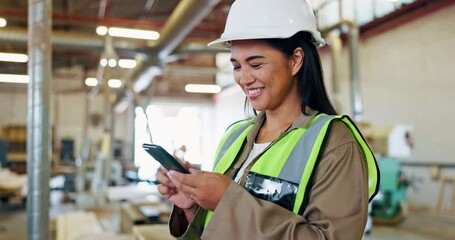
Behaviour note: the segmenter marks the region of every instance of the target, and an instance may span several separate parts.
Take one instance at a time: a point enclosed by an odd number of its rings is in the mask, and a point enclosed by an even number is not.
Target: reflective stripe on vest
[[[296,198],[294,202],[293,212],[297,214],[302,214],[309,200],[309,192],[311,188],[312,180],[318,159],[323,152],[323,146],[326,140],[332,123],[337,119],[342,121],[350,130],[358,142],[364,153],[368,168],[369,182],[369,196],[371,200],[376,193],[379,182],[377,165],[373,154],[353,122],[348,116],[338,116],[319,114],[312,119],[308,128],[297,128],[290,131],[264,152],[254,164],[250,171],[264,175],[275,177],[291,182],[299,184]],[[214,172],[225,173],[234,162],[236,157],[242,146],[248,133],[254,124],[249,121],[238,122],[235,128],[228,132],[222,142],[218,152],[217,162]],[[205,225],[208,224],[213,212],[209,211],[207,215]]]
[[[226,151],[230,148],[230,153],[237,153],[240,149],[247,134],[251,129],[254,125],[250,123],[252,123],[252,119],[240,121],[231,125],[227,130],[227,134],[222,138],[217,151],[215,163],[215,170],[213,171],[220,173],[220,172],[225,173],[228,169],[230,165],[225,166],[223,163],[230,162],[234,161],[235,156],[231,157],[230,154],[226,155]],[[226,158],[232,158],[232,161],[227,161]],[[222,157],[223,158],[222,164],[219,164]]]

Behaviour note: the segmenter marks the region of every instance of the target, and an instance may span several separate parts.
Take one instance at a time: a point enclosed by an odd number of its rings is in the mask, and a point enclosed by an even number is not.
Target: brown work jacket
[[[240,185],[232,181],[223,195],[208,225],[204,230],[205,210],[200,208],[193,221],[188,225],[181,209],[174,206],[169,223],[171,234],[179,239],[254,240],[276,240],[281,239],[292,240],[296,239],[309,240],[323,239],[340,240],[358,240],[362,239],[367,219],[368,209],[368,172],[366,162],[362,151],[356,140],[348,128],[341,121],[333,123],[323,154],[315,171],[315,175],[310,194],[309,202],[302,215],[298,215],[274,203],[256,198],[249,193]],[[260,113],[255,120],[255,125],[247,137],[247,142],[240,156],[238,161],[245,161],[251,149],[252,143],[256,137],[265,118],[264,114]],[[310,116],[302,114],[298,117],[288,131],[295,127],[304,127],[315,113],[311,111]]]

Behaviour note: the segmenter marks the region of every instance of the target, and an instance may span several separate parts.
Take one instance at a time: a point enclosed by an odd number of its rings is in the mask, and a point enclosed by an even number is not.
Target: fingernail
[[[174,173],[174,170],[169,170],[171,171],[168,171],[167,175],[170,177],[172,177]]]

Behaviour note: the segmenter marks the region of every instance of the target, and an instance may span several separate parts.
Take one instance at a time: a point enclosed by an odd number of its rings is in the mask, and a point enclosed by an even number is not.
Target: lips
[[[265,88],[261,87],[262,88],[255,88],[247,89],[247,95],[249,99],[258,97]]]

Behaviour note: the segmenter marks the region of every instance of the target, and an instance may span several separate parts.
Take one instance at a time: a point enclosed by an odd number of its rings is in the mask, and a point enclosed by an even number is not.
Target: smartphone
[[[190,173],[183,165],[170,154],[163,148],[161,146],[154,144],[150,144],[144,143],[142,146],[149,154],[165,168],[168,170],[175,170],[184,173]]]

